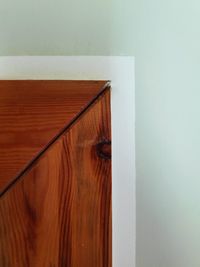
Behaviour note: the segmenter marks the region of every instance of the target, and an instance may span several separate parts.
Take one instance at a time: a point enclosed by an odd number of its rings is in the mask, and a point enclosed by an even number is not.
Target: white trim
[[[113,190],[113,267],[135,267],[135,151],[135,111],[134,88],[134,57],[79,56],[47,56],[43,57],[39,56],[24,56],[20,57],[16,57],[0,57],[0,79],[60,79],[83,80],[111,80],[112,90],[112,156]]]

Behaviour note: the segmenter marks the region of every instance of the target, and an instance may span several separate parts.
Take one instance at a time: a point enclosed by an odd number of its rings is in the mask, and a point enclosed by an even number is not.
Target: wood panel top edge
[[[101,85],[102,83],[102,85],[108,82],[110,82],[110,80],[104,80],[106,79],[98,80],[89,80],[91,79],[86,80],[82,80],[70,79],[72,80],[66,79],[0,79],[0,83],[6,82],[10,83],[21,82],[31,82],[35,83],[40,82],[53,82],[70,83],[97,83]]]

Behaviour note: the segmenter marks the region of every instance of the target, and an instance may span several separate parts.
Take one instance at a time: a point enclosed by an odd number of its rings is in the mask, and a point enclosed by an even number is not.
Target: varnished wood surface
[[[102,89],[105,84],[104,81],[93,82],[91,81],[19,81],[1,81],[0,82],[0,192],[12,181],[47,144],[80,112],[85,108],[88,104]]]
[[[110,92],[106,91],[71,127],[68,131],[57,140],[43,155],[40,159],[10,190],[6,192],[0,200],[0,267],[111,267],[111,168],[111,160],[100,157],[96,145],[105,140],[110,140]],[[110,153],[109,144],[104,144],[101,152],[106,154]]]

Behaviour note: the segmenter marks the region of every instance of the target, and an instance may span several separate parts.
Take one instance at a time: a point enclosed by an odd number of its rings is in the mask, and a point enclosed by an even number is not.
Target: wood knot
[[[111,159],[111,141],[109,140],[104,140],[100,141],[97,145],[96,143],[96,148],[97,154],[100,158],[105,159]]]

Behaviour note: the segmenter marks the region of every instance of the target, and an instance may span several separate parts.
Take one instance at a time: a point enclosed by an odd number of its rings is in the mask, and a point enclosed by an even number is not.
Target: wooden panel
[[[26,166],[52,139],[56,135],[62,130],[64,126],[70,123],[76,115],[86,107],[92,99],[96,97],[105,85],[105,81],[91,82],[93,81],[40,81],[0,81],[0,168],[0,192],[18,175],[19,175]]]
[[[111,267],[111,171],[110,148],[110,92],[106,90],[103,94],[72,126],[67,132],[63,135],[48,149],[34,166],[8,191],[2,197],[0,203],[0,266],[5,267]]]

